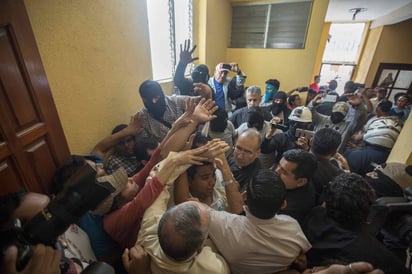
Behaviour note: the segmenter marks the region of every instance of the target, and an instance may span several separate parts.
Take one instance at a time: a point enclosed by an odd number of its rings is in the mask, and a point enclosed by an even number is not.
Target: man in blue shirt
[[[244,84],[246,76],[239,68],[238,64],[234,63],[229,64],[223,63],[219,63],[215,69],[214,77],[209,79],[208,83],[212,88],[215,94],[216,105],[230,113],[232,112],[232,104],[237,108],[241,107],[246,106],[244,95]],[[236,77],[233,78],[227,77],[230,71],[236,72]]]

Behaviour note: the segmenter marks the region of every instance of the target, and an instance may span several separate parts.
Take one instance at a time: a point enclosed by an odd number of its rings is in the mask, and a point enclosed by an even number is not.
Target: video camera
[[[32,254],[32,246],[41,243],[55,248],[61,250],[60,246],[57,240],[58,236],[62,234],[68,229],[71,224],[75,223],[87,212],[94,209],[115,190],[109,182],[96,182],[96,171],[89,165],[85,165],[65,182],[63,190],[39,213],[28,222],[22,226],[19,220],[15,220],[13,227],[3,233],[1,247],[5,246],[16,245],[18,250],[17,267],[18,271],[23,270],[30,259]],[[66,258],[63,255],[60,264],[61,273],[65,273],[69,266]],[[109,271],[99,273],[113,273]]]
[[[405,254],[405,251],[408,247],[411,254],[412,250],[412,187],[409,187],[404,190],[406,197],[382,197],[376,200],[376,202],[372,207],[371,213],[368,218],[369,226],[369,232],[373,235],[382,238],[382,243],[390,249],[400,249],[400,254]]]

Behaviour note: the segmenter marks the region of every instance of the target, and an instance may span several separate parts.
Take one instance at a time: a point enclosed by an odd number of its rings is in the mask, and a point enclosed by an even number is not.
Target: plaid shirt
[[[127,157],[116,155],[117,154],[113,154],[109,156],[109,157],[106,164],[105,164],[104,168],[107,174],[111,174],[119,168],[121,167],[125,168],[126,171],[129,177],[133,176],[136,173],[141,169],[141,164],[135,156]]]
[[[160,142],[166,135],[170,128],[169,128],[151,116],[147,109],[143,108],[141,112],[144,114],[144,118],[143,127],[144,131],[139,136],[139,138],[146,137],[155,139]],[[166,104],[166,110],[163,116],[163,120],[167,122],[171,125],[184,113],[185,109],[185,100],[190,96],[182,96],[174,95],[172,96],[165,96]]]

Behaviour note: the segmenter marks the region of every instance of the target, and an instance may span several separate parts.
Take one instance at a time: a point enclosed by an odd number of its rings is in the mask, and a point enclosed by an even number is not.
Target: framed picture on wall
[[[412,64],[407,64],[385,63],[381,63],[377,71],[373,84],[374,87],[379,86],[384,87],[388,89],[388,99],[394,102],[394,97],[397,93],[402,92],[412,95]]]

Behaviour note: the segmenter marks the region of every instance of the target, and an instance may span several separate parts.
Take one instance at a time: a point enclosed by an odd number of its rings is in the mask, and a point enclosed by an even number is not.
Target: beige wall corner
[[[401,132],[386,162],[398,162],[408,164],[408,165],[412,165],[412,148],[411,144],[412,128],[412,115],[409,115],[408,119],[407,119]]]
[[[363,44],[364,45],[360,55],[358,65],[355,70],[354,81],[360,83],[364,83],[368,86],[372,85],[371,81],[366,83],[366,79],[369,72],[370,66],[372,62],[375,55],[376,50],[378,46],[382,31],[384,27],[377,27],[379,28],[369,29],[368,27],[367,31],[366,38]],[[368,23],[367,27],[370,25]]]
[[[364,83],[372,84],[380,63],[393,63],[412,64],[412,49],[411,51],[412,37],[411,33],[412,25],[412,19],[399,23],[392,25],[388,25],[383,27],[382,32],[380,36],[378,45],[377,46],[366,78]]]
[[[232,60],[227,59],[226,52],[229,43],[231,23],[231,8],[230,4],[228,0],[202,0],[207,2],[206,10],[207,10],[206,18],[205,39],[205,47],[207,50],[205,56],[205,62],[209,68],[211,74],[213,74],[215,65],[221,62],[231,62]]]
[[[26,0],[25,3],[43,63],[68,143],[72,153],[88,153],[100,138],[108,135],[114,126],[121,123],[128,123],[130,116],[142,107],[142,103],[138,94],[138,87],[141,82],[152,77],[146,6],[146,1],[136,1],[128,0],[118,1],[104,0],[98,1],[32,0]]]

